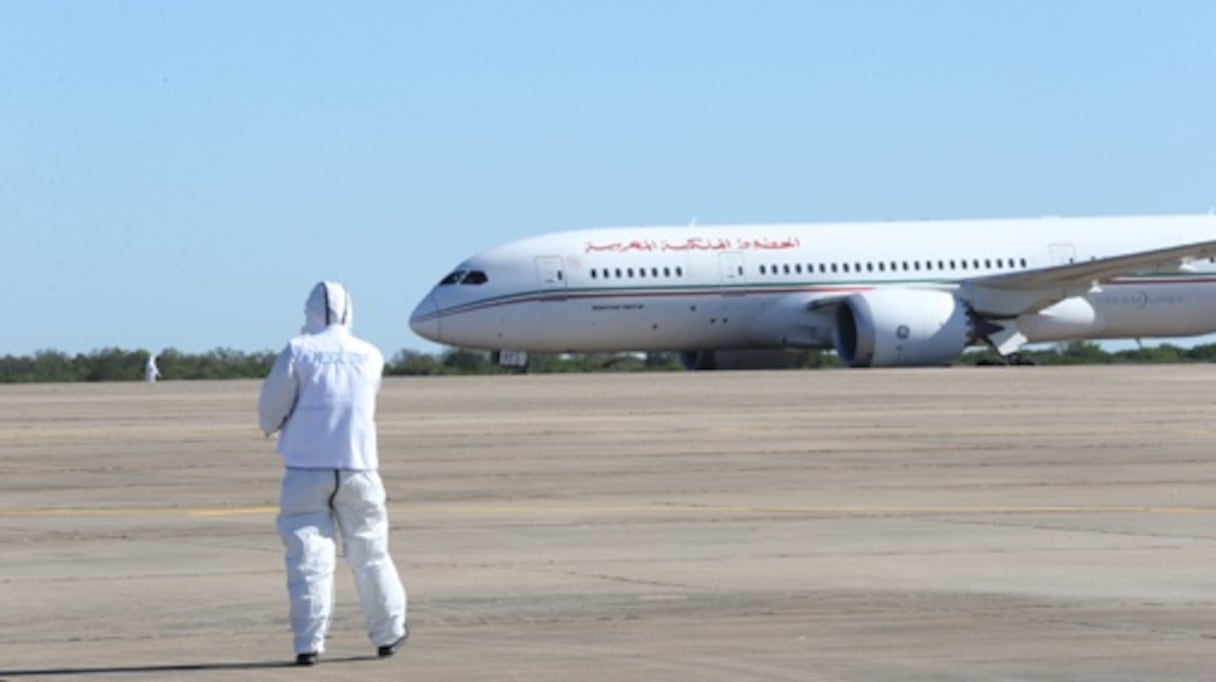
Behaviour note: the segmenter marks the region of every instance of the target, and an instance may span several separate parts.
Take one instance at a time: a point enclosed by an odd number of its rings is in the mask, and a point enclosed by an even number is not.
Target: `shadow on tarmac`
[[[153,674],[171,672],[207,671],[228,670],[248,670],[297,667],[294,660],[278,661],[227,662],[190,664],[174,664],[134,666],[82,667],[11,670],[0,670],[0,682],[6,682],[11,678],[28,677],[115,674],[121,673],[132,674],[142,673]],[[328,657],[320,659],[319,664],[373,660],[377,660],[376,656],[349,656],[347,657]]]

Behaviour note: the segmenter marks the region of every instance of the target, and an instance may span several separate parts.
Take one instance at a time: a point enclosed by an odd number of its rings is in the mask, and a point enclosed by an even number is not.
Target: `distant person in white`
[[[156,363],[155,355],[150,354],[145,365],[145,379],[147,383],[155,383],[160,376],[160,373]]]
[[[367,631],[380,656],[392,656],[408,637],[406,593],[388,549],[388,523],[385,492],[378,472],[377,434],[374,418],[384,361],[379,349],[351,334],[352,307],[348,291],[338,282],[321,282],[312,289],[305,306],[306,324],[301,335],[291,339],[277,359],[262,388],[259,403],[259,425],[268,438],[279,432],[278,448],[285,465],[277,527],[286,549],[287,582],[297,664],[314,665],[323,651],[332,613],[338,533],[345,544],[347,561],[353,573]]]

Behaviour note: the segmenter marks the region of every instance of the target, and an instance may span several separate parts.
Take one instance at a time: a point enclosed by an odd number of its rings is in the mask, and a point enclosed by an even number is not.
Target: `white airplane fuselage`
[[[719,349],[838,348],[856,365],[913,365],[946,362],[968,345],[987,342],[1009,351],[1025,343],[1082,339],[1177,337],[1216,332],[1216,218],[1208,215],[1007,220],[615,228],[566,231],[519,240],[486,251],[461,263],[414,309],[410,325],[419,335],[439,343],[467,348],[540,352],[683,351]],[[1195,244],[1183,257],[1171,252],[1158,261],[1117,259]]]

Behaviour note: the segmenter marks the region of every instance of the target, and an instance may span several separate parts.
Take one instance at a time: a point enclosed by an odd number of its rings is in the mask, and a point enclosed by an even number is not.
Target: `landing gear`
[[[995,353],[1000,362],[985,361],[980,364],[998,364],[1006,366],[1031,366],[1036,364],[1032,359],[1025,356],[1018,350],[1028,341],[1018,329],[1014,320],[994,320],[983,316],[970,308],[968,312],[975,337],[988,345]]]
[[[528,356],[526,352],[518,351],[492,351],[490,355],[490,361],[496,365],[523,373],[526,373],[528,368]]]
[[[680,362],[686,370],[698,371],[715,370],[718,368],[716,356],[714,350],[702,350],[698,351],[684,351],[679,353]]]
[[[979,366],[998,366],[1002,367],[1017,366],[1033,366],[1037,364],[1033,359],[1016,352],[1006,355],[1002,355],[994,350],[993,355],[985,355],[978,360],[976,364]]]
[[[1031,358],[1025,356],[1019,352],[1015,352],[1003,357],[1006,364],[1012,366],[1035,366],[1037,363]]]

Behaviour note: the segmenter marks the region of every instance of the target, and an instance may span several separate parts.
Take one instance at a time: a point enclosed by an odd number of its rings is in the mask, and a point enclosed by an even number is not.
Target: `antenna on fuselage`
[[[697,218],[693,217],[690,223],[689,227],[696,227],[697,223]]]

